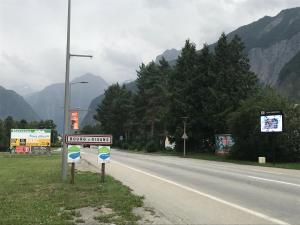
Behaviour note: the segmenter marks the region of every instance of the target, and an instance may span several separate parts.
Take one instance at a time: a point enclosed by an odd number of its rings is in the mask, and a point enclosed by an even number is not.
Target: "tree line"
[[[13,117],[9,116],[3,120],[0,119],[0,150],[7,150],[10,145],[10,139],[11,129],[51,129],[51,141],[52,145],[58,142],[58,133],[56,129],[56,124],[52,121],[54,120],[47,120],[33,121],[29,122],[24,119],[18,121],[13,119]]]
[[[201,50],[196,50],[196,45],[187,40],[176,62],[172,67],[163,57],[158,63],[152,62],[146,65],[142,63],[137,72],[137,91],[133,92],[126,89],[125,85],[113,84],[105,92],[105,96],[102,102],[98,107],[94,118],[101,123],[93,127],[89,126],[83,129],[113,134],[115,144],[125,148],[152,151],[164,149],[164,141],[166,136],[176,143],[176,150],[182,149],[183,117],[187,117],[188,150],[194,152],[209,152],[214,150],[214,142],[216,134],[232,133],[235,142],[232,157],[252,160],[260,154],[268,154],[270,142],[266,141],[267,137],[259,132],[259,113],[263,110],[280,109],[285,111],[287,120],[286,131],[273,140],[280,146],[277,150],[281,160],[299,159],[299,126],[299,110],[293,103],[281,97],[273,90],[260,84],[256,75],[250,71],[249,61],[244,52],[244,44],[237,35],[229,41],[223,32],[214,48],[204,45]]]

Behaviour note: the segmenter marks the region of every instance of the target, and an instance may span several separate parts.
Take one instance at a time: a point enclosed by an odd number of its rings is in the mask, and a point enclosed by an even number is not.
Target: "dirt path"
[[[154,224],[159,225],[166,225],[173,224],[160,212],[156,210],[150,205],[148,201],[144,201],[144,206],[142,207],[135,208],[133,211],[134,214],[141,216],[141,220],[137,222],[139,223],[137,224],[144,225],[150,225]],[[93,219],[95,216],[99,216],[99,215],[103,210],[101,211],[94,209],[90,207],[87,207],[82,209],[77,209],[80,213],[83,222],[85,223],[77,223],[79,225],[92,225],[102,224]],[[88,161],[83,157],[80,162],[76,164],[76,169],[82,171],[87,171],[99,173],[101,167],[97,167],[95,164]],[[76,223],[76,219],[75,222]],[[135,192],[133,191],[136,194]]]

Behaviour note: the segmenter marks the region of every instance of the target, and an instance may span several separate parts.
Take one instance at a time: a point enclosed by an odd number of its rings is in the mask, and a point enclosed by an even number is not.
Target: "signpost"
[[[68,163],[72,163],[71,172],[71,183],[74,184],[75,164],[76,161],[77,163],[80,159],[80,145],[88,144],[93,145],[98,145],[98,163],[101,163],[101,182],[104,182],[105,172],[105,163],[109,162],[110,158],[110,146],[108,146],[112,144],[112,135],[100,135],[94,134],[96,135],[90,134],[92,135],[78,134],[66,135],[65,138],[65,142],[68,146]]]
[[[183,119],[184,127],[184,132],[182,136],[182,138],[184,142],[183,156],[185,157],[186,155],[186,141],[188,138],[187,134],[186,133],[186,125],[188,117],[180,117]]]
[[[72,135],[66,135],[66,139],[65,137],[66,144],[82,144],[99,145],[111,145],[112,143],[112,135],[89,135],[79,134],[76,134]]]
[[[273,157],[273,164],[275,164],[276,160],[276,146],[273,146],[273,139],[272,137],[277,133],[283,132],[284,123],[284,115],[282,111],[278,110],[276,111],[261,111],[260,116],[260,122],[261,132],[263,133],[267,133],[269,138],[269,143],[270,143],[272,147]]]
[[[105,172],[105,163],[109,162],[110,160],[110,146],[99,146],[98,151],[98,163],[102,164],[101,165],[101,180],[102,184],[104,182]]]

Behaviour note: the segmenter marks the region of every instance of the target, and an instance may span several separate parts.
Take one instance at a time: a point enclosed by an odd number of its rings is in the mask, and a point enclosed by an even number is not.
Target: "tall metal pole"
[[[184,150],[183,155],[185,158],[186,154],[186,139],[184,136]],[[186,134],[186,120],[184,120],[184,134]]]
[[[67,33],[67,38],[66,59],[66,66],[65,81],[65,85],[64,106],[64,120],[63,139],[62,160],[62,168],[61,172],[62,180],[65,181],[67,180],[67,170],[68,166],[67,159],[67,145],[65,142],[65,136],[69,126],[69,93],[69,84],[70,54],[70,33],[71,13],[71,0],[68,0],[68,12]]]

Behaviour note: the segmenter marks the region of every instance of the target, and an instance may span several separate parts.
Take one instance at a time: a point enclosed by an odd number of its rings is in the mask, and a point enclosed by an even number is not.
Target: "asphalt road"
[[[112,150],[111,157],[111,161],[106,167],[107,172],[134,190],[137,194],[145,196],[145,201],[156,209],[169,220],[171,224],[300,224],[300,171],[250,166],[238,165],[227,163],[209,161],[166,156],[161,156],[136,154]],[[97,166],[95,149],[84,149],[82,155],[84,159]]]

